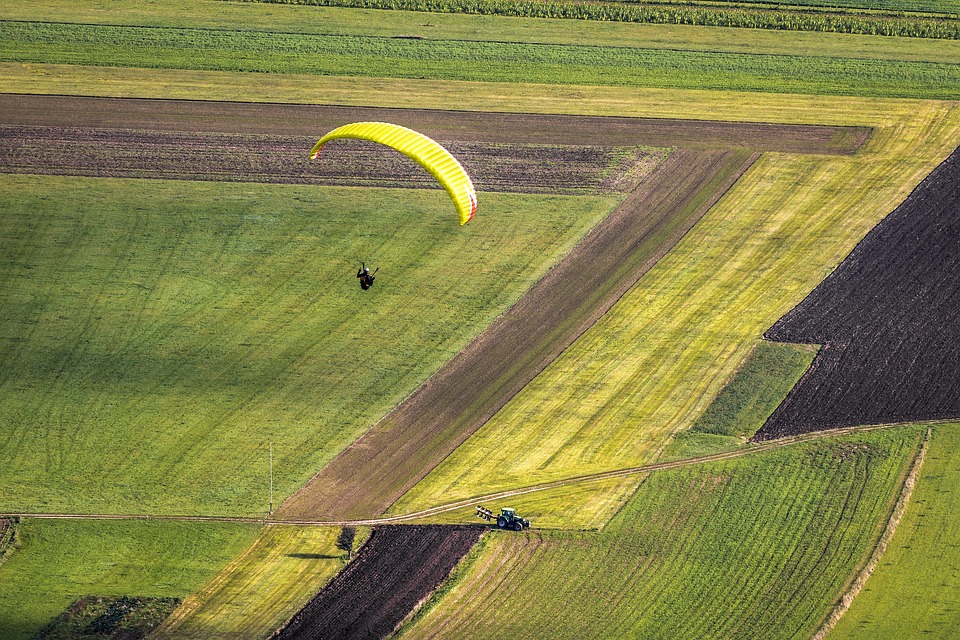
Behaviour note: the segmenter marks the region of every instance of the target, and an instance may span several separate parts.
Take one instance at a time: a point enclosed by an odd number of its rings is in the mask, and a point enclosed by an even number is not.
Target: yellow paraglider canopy
[[[359,122],[341,126],[326,134],[316,143],[311,151],[311,159],[316,159],[322,148],[328,141],[345,138],[363,139],[386,145],[413,159],[433,175],[448,192],[456,207],[461,225],[471,220],[476,212],[477,202],[476,192],[469,176],[458,161],[442,146],[427,136],[402,126],[380,122]]]

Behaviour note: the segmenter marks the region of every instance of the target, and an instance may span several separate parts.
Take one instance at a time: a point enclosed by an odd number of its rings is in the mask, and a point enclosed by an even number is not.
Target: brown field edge
[[[441,140],[578,145],[680,147],[691,149],[723,148],[810,154],[850,155],[855,153],[869,137],[871,128],[600,116],[585,116],[334,106],[34,95],[22,94],[0,94],[0,124],[11,126],[44,126],[133,129],[205,133],[252,133],[264,135],[304,136],[312,142],[334,127],[357,121],[385,121],[406,126]]]

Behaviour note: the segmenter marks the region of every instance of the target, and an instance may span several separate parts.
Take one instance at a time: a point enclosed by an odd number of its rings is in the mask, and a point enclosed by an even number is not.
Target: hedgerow
[[[552,18],[644,23],[753,28],[777,30],[813,31],[855,34],[946,39],[960,39],[960,21],[951,16],[933,17],[916,17],[905,15],[838,14],[820,11],[803,11],[793,10],[633,4],[614,2],[531,0],[245,0],[249,2],[319,6],[507,16],[533,18]]]

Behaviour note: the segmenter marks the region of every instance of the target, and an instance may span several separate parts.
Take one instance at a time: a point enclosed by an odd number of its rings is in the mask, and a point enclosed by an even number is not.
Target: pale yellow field
[[[151,637],[156,638],[267,638],[310,600],[346,564],[346,553],[336,547],[340,527],[302,527],[273,525],[265,527],[252,546],[196,594],[185,600]]]

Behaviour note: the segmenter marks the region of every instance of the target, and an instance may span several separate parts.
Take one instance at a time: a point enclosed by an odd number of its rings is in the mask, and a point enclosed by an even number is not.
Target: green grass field
[[[494,635],[519,635],[530,638],[802,638],[811,635],[880,535],[919,444],[920,430],[908,428],[787,447],[742,459],[650,474],[621,512],[599,533],[549,532],[490,534],[485,551],[444,599],[403,637],[485,638]]]
[[[269,442],[274,444],[275,506],[420,383],[500,313],[618,202],[608,197],[559,197],[482,194],[481,215],[488,223],[460,227],[444,192],[14,176],[0,177],[0,351],[3,355],[0,449],[0,510],[14,512],[264,514],[269,506]],[[356,284],[355,272],[362,259],[380,269],[378,287],[364,295]]]
[[[185,598],[205,584],[255,539],[259,527],[252,525],[133,521],[55,520],[24,519],[20,529],[18,549],[0,566],[0,580],[4,595],[0,600],[0,630],[5,640],[30,639],[78,598],[85,595],[123,595]]]
[[[957,603],[960,599],[960,529],[956,517],[960,499],[960,423],[934,425],[932,439],[910,503],[882,560],[851,607],[830,634],[831,638],[875,638],[932,637],[943,638],[956,637],[960,631],[960,622],[957,615]]]
[[[811,56],[765,55],[570,45],[553,45],[276,33],[156,27],[0,22],[0,60],[10,62],[298,74],[378,76],[495,82],[504,80],[525,83],[606,85],[867,96],[960,99],[960,64]],[[888,81],[893,74],[899,79],[895,84]]]
[[[765,422],[808,368],[816,354],[816,348],[760,341],[744,362],[734,377],[693,425],[690,431],[725,436],[751,437]]]

